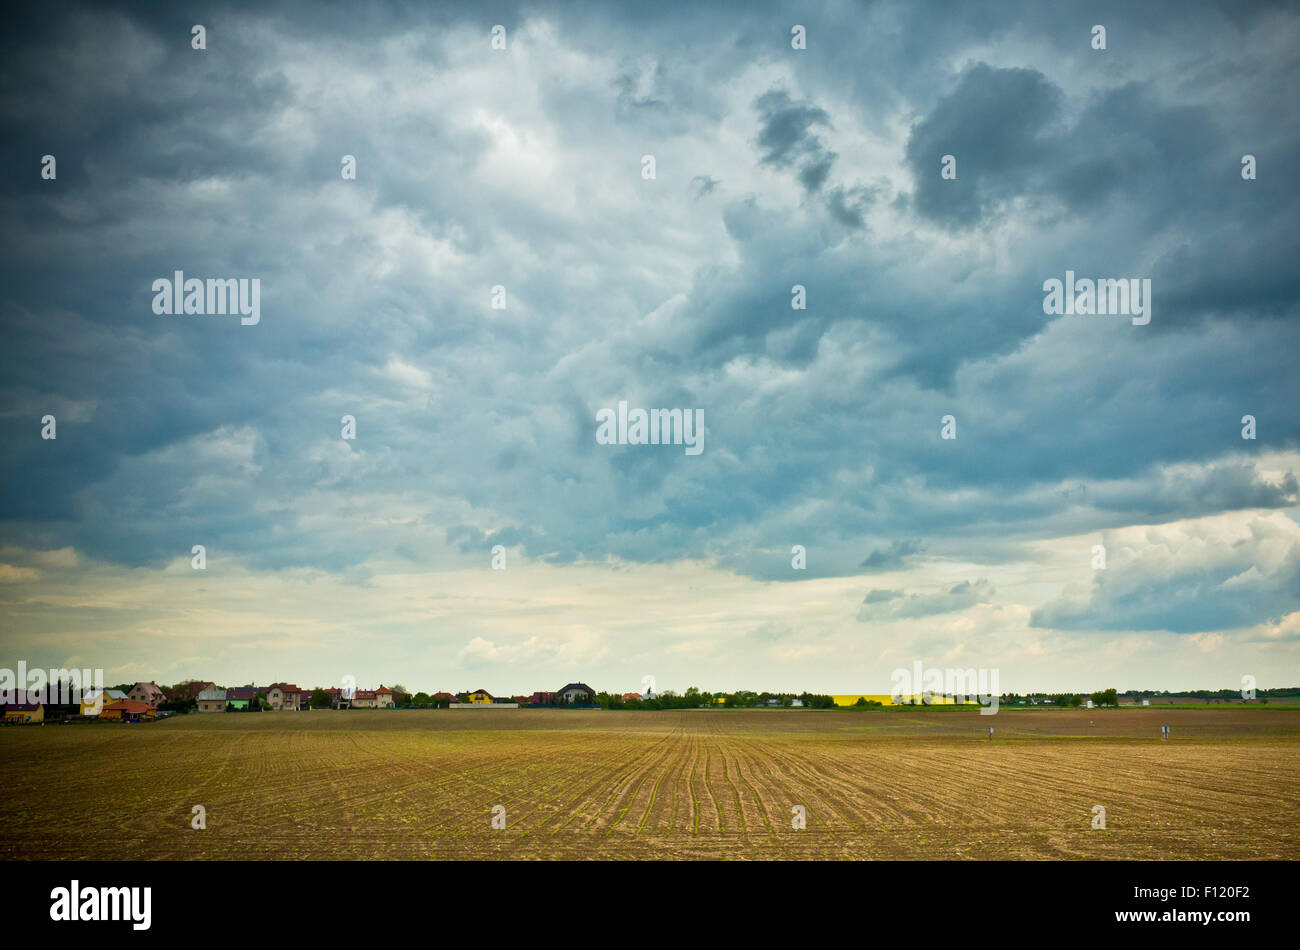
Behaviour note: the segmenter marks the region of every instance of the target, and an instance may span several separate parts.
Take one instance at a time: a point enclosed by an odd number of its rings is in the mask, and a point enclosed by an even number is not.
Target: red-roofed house
[[[156,708],[149,704],[128,699],[108,704],[102,710],[99,719],[115,719],[130,722],[136,722],[155,718]]]
[[[268,702],[272,710],[278,711],[283,710],[299,711],[301,706],[301,689],[296,685],[284,683],[277,683],[272,685],[265,690]]]
[[[393,692],[382,685],[377,690],[357,690],[351,704],[352,708],[394,708]]]

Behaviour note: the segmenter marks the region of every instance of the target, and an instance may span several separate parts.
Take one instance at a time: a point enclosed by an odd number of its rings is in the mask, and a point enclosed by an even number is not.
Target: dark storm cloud
[[[827,149],[813,130],[818,126],[828,126],[830,122],[827,112],[809,103],[793,101],[788,92],[782,89],[771,89],[756,99],[754,104],[760,116],[760,128],[757,143],[761,151],[760,163],[780,168],[797,168],[797,178],[808,192],[817,192],[827,180],[836,157],[835,153]]]
[[[615,556],[646,564],[697,556],[758,578],[791,580],[790,544],[809,545],[808,577],[910,567],[899,538],[926,537],[928,550],[973,560],[1021,541],[1245,509],[1295,506],[1296,473],[1264,467],[1263,455],[1296,448],[1300,397],[1296,197],[1300,136],[1273,90],[1295,84],[1295,15],[1258,6],[1099,6],[1113,48],[1089,59],[1087,27],[1023,5],[882,4],[808,12],[809,51],[737,8],[549,7],[530,33],[531,7],[482,15],[472,6],[336,12],[246,4],[213,11],[206,54],[189,50],[189,13],[96,5],[6,30],[2,70],[3,346],[0,351],[2,534],[14,543],[78,549],[122,564],[159,564],[201,542],[264,566],[339,569],[390,553],[431,564],[444,543],[480,564],[494,542],[562,563]],[[151,314],[149,282],[180,267],[193,276],[261,276],[265,318],[257,328]],[[703,456],[594,443],[594,412],[625,397],[635,405],[703,407],[708,434]],[[1096,276],[1153,276],[1152,325],[1042,314],[1042,282],[1070,270]],[[1244,68],[1233,45],[1267,18],[1277,42]],[[910,612],[970,600],[972,590],[892,597]],[[487,31],[499,19],[527,55],[488,58]],[[49,151],[60,161],[57,183],[38,179],[39,157]],[[660,181],[641,182],[636,160],[657,153]],[[59,441],[39,440],[42,413],[59,414]],[[338,439],[342,412],[359,416],[357,443]],[[488,287],[508,286],[509,310],[487,309]],[[1260,180],[1240,180],[1244,152],[1259,154]],[[1261,439],[1243,443],[1239,418],[1257,414]],[[358,181],[339,179],[341,155],[358,156]],[[958,181],[939,179],[940,156],[958,157]],[[939,439],[939,418],[957,416],[958,439]],[[792,285],[807,288],[808,310],[791,310]],[[1079,606],[1042,614],[1083,624]],[[839,136],[877,151],[852,155]]]

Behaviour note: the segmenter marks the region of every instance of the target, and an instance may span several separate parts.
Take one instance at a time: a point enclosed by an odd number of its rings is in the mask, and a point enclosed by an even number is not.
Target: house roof
[[[595,691],[590,687],[583,683],[572,683],[566,685],[559,690],[560,693],[564,693],[574,689],[581,689],[591,693],[594,695]]]
[[[129,700],[124,700],[112,703],[104,707],[105,710],[119,710],[129,713],[142,713],[156,708],[150,704]]]
[[[226,690],[222,689],[206,689],[199,692],[197,696],[197,700],[202,701],[224,701],[226,698]]]
[[[14,701],[1,706],[5,711],[34,711],[40,708],[42,704],[39,700],[39,692],[35,691],[13,690]]]
[[[268,690],[278,688],[283,692],[301,692],[301,689],[297,685],[285,683],[274,683],[267,687]]]
[[[227,691],[227,701],[237,701],[252,700],[256,698],[259,691],[256,687],[243,687],[231,689]]]

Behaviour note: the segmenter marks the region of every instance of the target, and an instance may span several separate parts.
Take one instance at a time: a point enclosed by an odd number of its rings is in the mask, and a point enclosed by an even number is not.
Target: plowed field
[[[596,712],[520,709],[190,715],[148,725],[95,724],[0,728],[0,761],[7,779],[0,801],[0,858],[279,858],[583,859],[588,858],[1113,859],[1293,858],[1300,843],[1300,712],[1259,709],[1008,711],[989,717],[957,710]],[[191,829],[193,805],[206,808],[206,830]],[[1106,829],[1092,829],[1094,805],[1106,808]],[[792,828],[793,807],[806,809],[806,829]],[[505,829],[491,827],[495,805],[505,808]],[[1159,739],[1161,724],[1172,726],[1172,739]]]

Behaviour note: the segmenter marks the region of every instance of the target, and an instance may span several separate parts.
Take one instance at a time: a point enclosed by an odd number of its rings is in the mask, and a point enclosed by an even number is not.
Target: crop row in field
[[[504,712],[237,715],[197,717],[145,726],[58,726],[5,730],[0,751],[9,773],[39,777],[10,787],[0,802],[0,854],[7,858],[658,858],[1284,858],[1294,853],[1300,810],[1291,788],[1300,763],[1295,714],[1243,714],[1252,726],[1212,720],[1218,713],[1184,712],[1173,742],[1145,737],[1124,722],[1095,715],[1044,721],[998,717],[999,739],[981,740],[977,714],[954,733],[952,714],[916,724],[897,717],[715,712],[547,714],[526,723]],[[206,808],[206,830],[190,828],[193,805]],[[1092,829],[1092,808],[1106,808],[1106,829]],[[806,829],[793,827],[795,805],[806,810]],[[493,828],[493,807],[504,806],[505,828]]]

